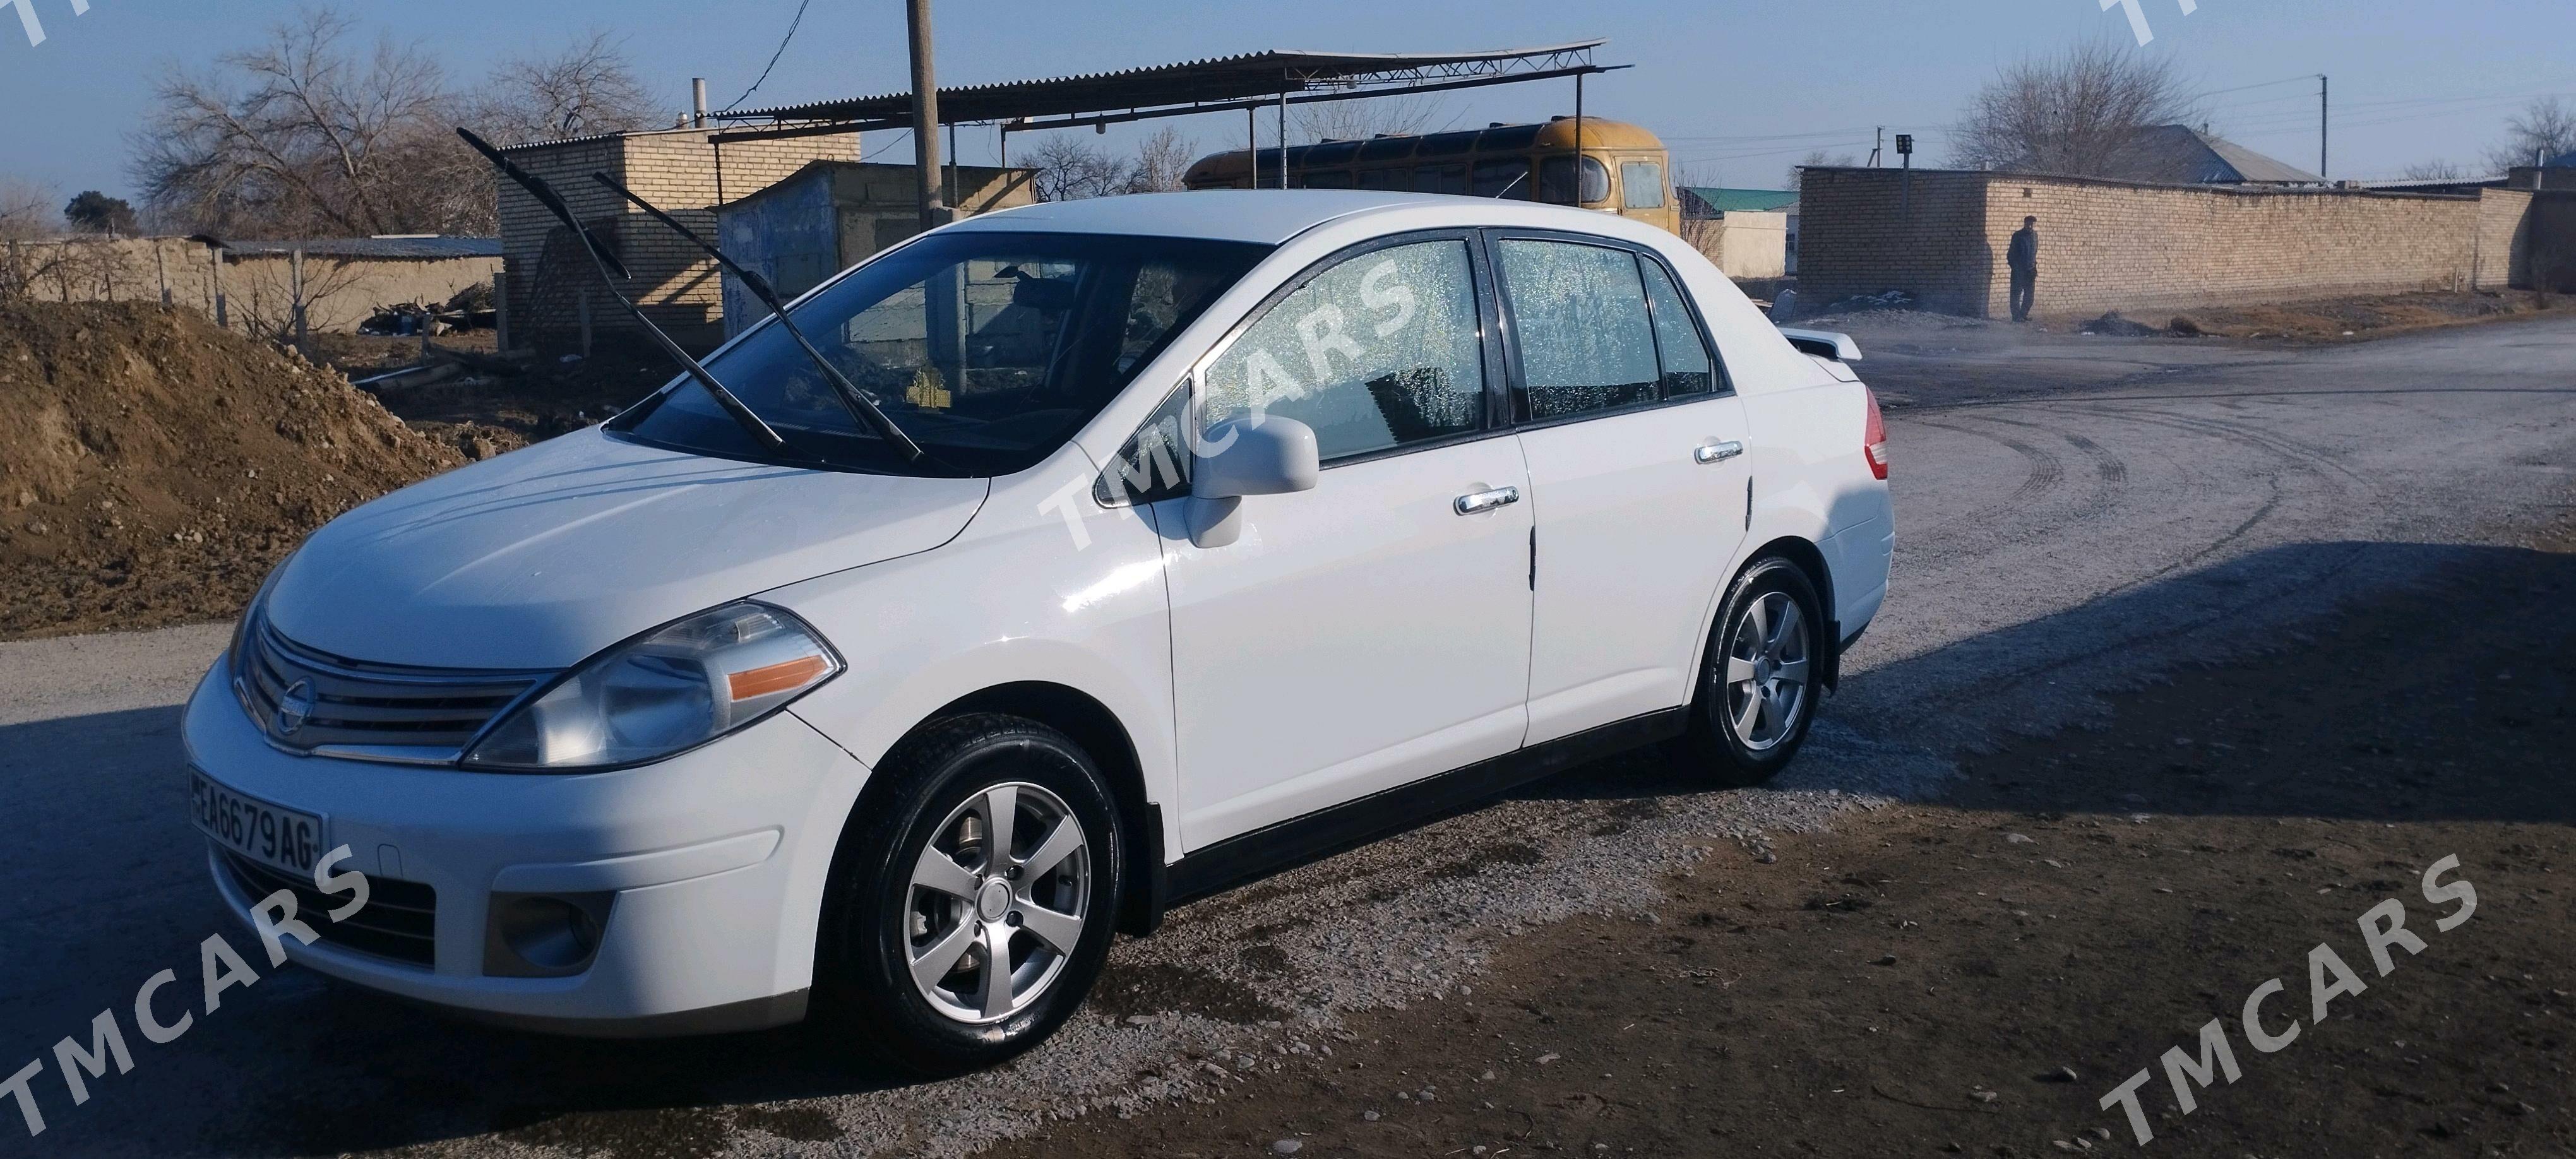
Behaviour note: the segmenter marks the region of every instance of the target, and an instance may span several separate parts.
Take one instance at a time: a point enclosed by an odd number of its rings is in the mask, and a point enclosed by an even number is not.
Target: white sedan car
[[[1885,591],[1893,535],[1882,424],[1838,334],[1783,335],[1701,256],[1669,234],[1612,217],[1517,201],[1332,191],[1240,191],[1122,197],[997,212],[924,234],[837,277],[706,361],[612,421],[403,489],[335,519],[269,578],[184,718],[193,797],[217,888],[245,920],[298,909],[317,937],[285,940],[296,961],[356,984],[494,1020],[578,1034],[691,1034],[833,1016],[894,1060],[930,1072],[981,1066],[1031,1046],[1078,1009],[1117,931],[1149,932],[1169,906],[1601,754],[1662,741],[1717,783],[1757,782],[1788,762]],[[367,877],[367,903],[334,922],[335,882]]]

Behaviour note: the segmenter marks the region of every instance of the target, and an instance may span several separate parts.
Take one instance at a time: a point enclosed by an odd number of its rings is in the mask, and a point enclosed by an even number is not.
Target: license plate
[[[286,808],[233,791],[191,768],[191,812],[194,825],[220,845],[243,856],[309,880],[314,864],[323,851],[324,821],[319,817]]]

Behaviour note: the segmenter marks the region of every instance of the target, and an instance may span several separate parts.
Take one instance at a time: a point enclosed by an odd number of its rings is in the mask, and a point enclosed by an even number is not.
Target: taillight
[[[1890,456],[1885,426],[1874,392],[1863,386],[1867,409],[1864,436],[1864,453],[1874,477],[1880,481],[1889,478]]]

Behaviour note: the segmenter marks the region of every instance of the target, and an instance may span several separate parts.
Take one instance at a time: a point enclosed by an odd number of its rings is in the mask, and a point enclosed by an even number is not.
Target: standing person
[[[2035,229],[2036,216],[2026,216],[2021,229],[2011,236],[2007,257],[2010,271],[2010,309],[2012,320],[2019,322],[2027,321],[2034,300],[2038,241]]]

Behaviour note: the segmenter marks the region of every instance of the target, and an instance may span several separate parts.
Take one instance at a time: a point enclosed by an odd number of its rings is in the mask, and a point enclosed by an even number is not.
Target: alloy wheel
[[[921,996],[947,1019],[978,1025],[1000,1022],[1036,1003],[1061,973],[1083,934],[1093,881],[1093,864],[1084,829],[1064,800],[1035,783],[1011,782],[982,789],[957,806],[937,828],[917,858],[899,921],[910,975]]]
[[[1716,677],[1723,690],[1723,717],[1735,740],[1749,751],[1769,751],[1792,735],[1807,704],[1811,653],[1807,621],[1796,600],[1784,591],[1765,592],[1748,603],[1729,635],[1723,670]]]

